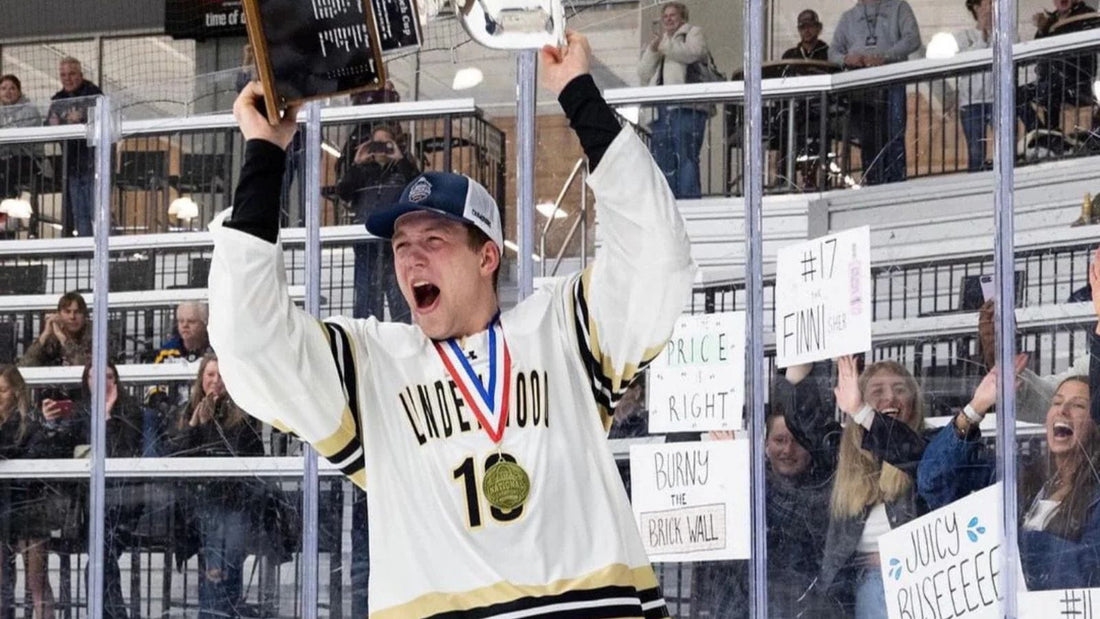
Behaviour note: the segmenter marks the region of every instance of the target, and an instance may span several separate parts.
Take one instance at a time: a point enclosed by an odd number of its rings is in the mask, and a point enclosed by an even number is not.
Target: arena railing
[[[991,49],[962,52],[948,59],[918,59],[884,66],[830,74],[792,76],[805,69],[779,61],[765,63],[762,92],[765,163],[765,194],[841,189],[913,178],[969,171],[967,144],[958,109],[962,103],[985,101],[980,92],[988,92],[992,102]],[[1059,67],[1090,88],[1064,103],[1060,134],[1042,128],[1025,131],[1022,124],[1017,130],[1018,166],[1100,153],[1100,135],[1096,131],[1097,102],[1091,87],[1097,76],[1080,68],[1078,60],[1100,51],[1100,30],[1089,30],[1018,43],[1013,49],[1017,66],[1018,100],[1042,111],[1056,101],[1050,91],[1036,89],[1042,67]],[[703,196],[742,195],[744,82],[732,81],[609,90],[606,95],[622,116],[637,123],[639,132],[648,135],[647,125],[659,106],[694,106],[712,111],[700,156]],[[909,113],[905,130],[904,166],[887,168],[889,155],[897,161],[897,150],[882,149],[862,154],[860,128],[876,126],[887,131],[880,119],[864,122],[859,115],[874,95],[893,89],[903,92]],[[991,134],[983,133],[987,147],[976,169],[988,171],[992,151]],[[874,162],[865,175],[862,161]]]
[[[182,118],[118,121],[118,138],[113,155],[112,186],[112,234],[155,233],[201,229],[215,213],[230,206],[243,151],[242,139],[231,114],[214,114]],[[472,98],[325,108],[322,113],[322,141],[325,153],[322,160],[323,225],[350,224],[352,214],[340,204],[335,187],[359,140],[369,141],[372,127],[381,123],[399,130],[399,146],[421,167],[465,173],[483,184],[502,202],[504,195],[505,142],[503,132],[486,120]],[[92,124],[0,129],[0,147],[28,146],[27,152],[3,162],[5,182],[32,205],[32,217],[2,230],[2,238],[56,237],[71,227],[61,204],[71,157],[88,156],[86,150],[64,148],[66,142],[86,140],[91,134]],[[287,172],[279,195],[284,226],[302,226],[304,174],[302,141],[296,140],[289,149]],[[179,218],[170,209],[174,201],[190,197],[197,211]]]

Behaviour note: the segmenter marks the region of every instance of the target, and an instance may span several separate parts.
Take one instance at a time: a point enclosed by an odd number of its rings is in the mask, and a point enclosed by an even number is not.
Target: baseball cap
[[[808,24],[811,25],[821,25],[818,16],[815,11],[808,9],[798,14],[797,21],[798,25]]]
[[[404,214],[417,211],[433,212],[459,222],[471,224],[486,234],[497,246],[500,251],[504,251],[500,211],[495,201],[483,186],[465,175],[434,171],[423,173],[411,181],[403,190],[398,202],[371,213],[366,219],[366,228],[372,234],[381,238],[393,238],[395,221]]]

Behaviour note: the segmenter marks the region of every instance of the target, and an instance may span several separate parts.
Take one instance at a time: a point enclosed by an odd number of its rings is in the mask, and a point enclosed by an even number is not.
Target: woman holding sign
[[[1019,525],[1019,554],[1028,590],[1041,590],[1100,587],[1100,414],[1100,398],[1090,398],[1100,387],[1100,320],[1089,333],[1090,357],[1089,376],[1071,376],[1060,383],[1046,412],[1045,429],[1048,450],[1045,457],[1038,457],[1023,468],[1020,484]],[[931,508],[939,508],[995,481],[995,455],[982,444],[979,423],[995,404],[998,368],[992,369],[978,386],[970,403],[931,442],[919,469],[919,491]],[[1100,250],[1096,251],[1089,273],[1094,309],[1100,319]],[[1016,372],[1021,370],[1027,356],[1017,358]]]
[[[830,419],[825,407],[794,406],[787,414],[787,422],[796,437],[824,437],[835,445],[836,470],[830,501],[830,519],[820,573],[816,586],[819,593],[840,608],[844,615],[862,619],[885,617],[886,610],[876,537],[923,514],[924,506],[916,491],[915,474],[926,444],[922,434],[924,422],[924,405],[920,390],[913,376],[902,366],[890,360],[871,364],[860,376],[854,358],[848,356],[837,359],[838,377],[835,393],[837,406],[850,418],[844,429]]]

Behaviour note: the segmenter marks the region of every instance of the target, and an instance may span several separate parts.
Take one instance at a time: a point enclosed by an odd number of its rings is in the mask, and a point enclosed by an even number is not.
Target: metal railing
[[[765,194],[828,190],[958,172],[989,169],[992,95],[991,49],[963,52],[948,60],[924,59],[826,75],[798,75],[804,68],[779,61],[765,64],[762,119],[765,160]],[[1100,50],[1100,31],[1092,30],[1034,40],[1014,46],[1018,87],[1018,166],[1071,157],[1088,156],[1100,152],[1097,117],[1098,107],[1091,85],[1096,79],[1096,55]],[[639,119],[638,131],[648,133],[648,123],[660,108],[679,106],[712,109],[699,158],[703,196],[742,195],[743,158],[753,150],[741,143],[744,120],[743,82],[726,82],[608,90],[608,99],[626,117]],[[975,148],[972,162],[968,148],[968,125]]]
[[[120,122],[120,138],[112,152],[112,234],[143,234],[200,229],[219,211],[230,206],[243,153],[243,140],[230,113],[195,117]],[[471,99],[454,100],[326,108],[322,113],[322,141],[325,153],[322,162],[322,225],[350,224],[353,218],[337,196],[336,185],[353,158],[357,144],[368,141],[374,126],[385,125],[398,131],[399,147],[419,168],[463,173],[482,183],[501,204],[504,198],[504,133],[487,121]],[[32,215],[27,223],[9,218],[10,226],[0,226],[0,238],[42,238],[67,236],[75,226],[66,195],[75,171],[88,167],[93,149],[83,146],[90,125],[71,125],[0,129],[0,198],[23,197],[32,206]],[[301,226],[304,201],[304,143],[300,133],[288,150],[287,168],[279,194],[283,225]],[[191,198],[198,211],[180,219],[168,209],[178,198]]]

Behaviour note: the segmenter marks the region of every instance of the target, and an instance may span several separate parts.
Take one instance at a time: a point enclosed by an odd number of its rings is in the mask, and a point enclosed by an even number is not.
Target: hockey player
[[[605,437],[613,407],[636,373],[661,350],[690,290],[694,272],[686,234],[669,187],[645,147],[629,127],[622,129],[588,73],[590,51],[585,37],[570,32],[566,47],[542,49],[542,76],[563,107],[589,159],[590,179],[606,240],[592,263],[581,273],[543,289],[503,313],[495,290],[503,246],[500,211],[484,188],[462,175],[428,172],[408,184],[398,204],[373,214],[366,225],[375,236],[392,239],[398,283],[412,310],[414,325],[335,317],[319,322],[290,302],[278,231],[277,194],[287,147],[295,130],[292,110],[274,127],[257,112],[258,83],[244,90],[233,109],[248,144],[232,213],[212,223],[215,247],[210,279],[211,337],[228,391],[245,411],[308,441],[370,495],[371,617],[515,616],[664,617],[668,614]]]

